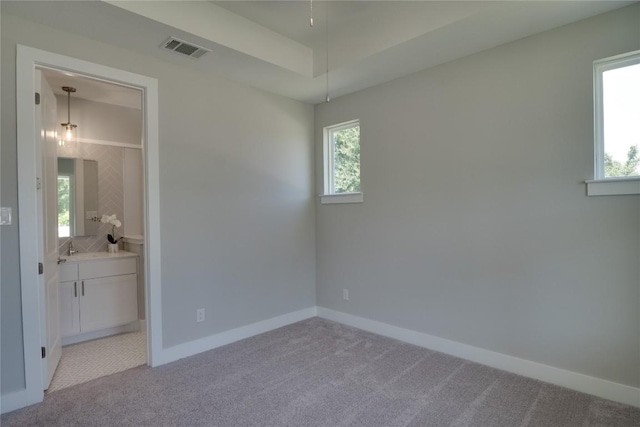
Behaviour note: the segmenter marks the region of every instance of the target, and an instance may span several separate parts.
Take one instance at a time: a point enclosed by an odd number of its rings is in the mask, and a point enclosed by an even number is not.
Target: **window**
[[[594,181],[588,181],[593,185],[589,192],[597,187],[605,194],[640,194],[640,50],[626,54],[600,60],[594,62],[594,86],[595,162]]]
[[[347,203],[362,202],[362,197],[360,177],[360,125],[358,120],[348,122],[324,128],[324,194],[322,198],[322,203]]]
[[[73,210],[71,204],[71,198],[70,196],[72,188],[72,184],[71,177],[69,176],[58,175],[58,237],[70,237],[71,233],[71,225],[73,222]]]

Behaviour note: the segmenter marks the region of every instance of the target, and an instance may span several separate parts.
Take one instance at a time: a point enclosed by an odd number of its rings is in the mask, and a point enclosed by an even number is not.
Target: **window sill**
[[[320,195],[321,204],[334,204],[357,203],[363,203],[363,193],[343,193],[341,194],[334,194]]]
[[[585,181],[587,186],[587,196],[619,195],[629,195],[640,194],[640,177],[633,177],[631,178],[611,178]]]

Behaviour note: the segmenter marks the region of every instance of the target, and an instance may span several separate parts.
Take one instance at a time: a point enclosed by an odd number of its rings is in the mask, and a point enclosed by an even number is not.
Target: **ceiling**
[[[633,3],[612,1],[404,1],[313,1],[314,26],[310,28],[311,1],[163,1],[3,1],[2,11],[177,64],[224,76],[235,81],[308,103],[319,103],[325,100],[328,73],[329,95],[333,98],[363,89],[471,54]],[[212,51],[196,60],[159,48],[171,35]]]
[[[88,100],[131,108],[138,109],[142,109],[142,92],[139,90],[98,80],[75,75],[71,73],[55,71],[48,69],[43,69],[42,73],[53,90],[54,94],[59,95],[67,96],[66,92],[62,90],[62,86],[69,86],[75,88],[76,92],[71,94],[71,98],[80,98]]]

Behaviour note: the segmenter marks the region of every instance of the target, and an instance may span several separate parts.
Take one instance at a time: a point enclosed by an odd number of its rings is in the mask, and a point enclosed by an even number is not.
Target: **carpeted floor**
[[[640,409],[604,400],[487,367],[317,318],[313,318],[198,355],[156,368],[140,367],[48,394],[43,403],[2,415],[2,426],[360,426],[480,426],[484,427],[517,426],[595,426],[640,427]]]

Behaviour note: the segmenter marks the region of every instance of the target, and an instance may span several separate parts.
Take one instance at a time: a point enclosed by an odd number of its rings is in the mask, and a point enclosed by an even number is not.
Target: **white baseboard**
[[[374,333],[458,357],[492,367],[557,385],[603,398],[633,406],[640,407],[640,388],[633,387],[562,369],[453,341],[411,330],[321,307],[317,307],[317,316]]]
[[[167,348],[162,350],[162,354],[157,355],[159,363],[156,366],[168,363],[213,349],[228,344],[285,326],[303,320],[317,316],[316,306],[289,313],[269,319],[216,334],[193,341]],[[156,356],[154,353],[154,360]]]
[[[24,407],[28,405],[28,398],[26,389],[22,390],[0,395],[0,406],[2,414],[16,410]]]
[[[364,330],[496,368],[625,404],[640,407],[640,388],[633,387],[507,355],[411,330],[321,307],[310,307],[304,309],[216,334],[197,340],[164,349],[158,357],[160,365],[168,363],[285,326],[300,321],[317,316]],[[0,397],[2,414],[27,406],[28,402],[26,389],[5,394]]]

